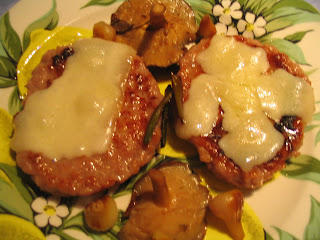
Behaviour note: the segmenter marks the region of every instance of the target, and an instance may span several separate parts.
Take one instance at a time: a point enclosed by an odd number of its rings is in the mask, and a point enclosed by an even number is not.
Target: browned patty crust
[[[198,136],[192,137],[189,141],[195,145],[199,153],[201,161],[206,163],[207,167],[218,177],[240,188],[257,188],[263,185],[264,182],[272,178],[276,172],[284,168],[286,159],[296,154],[298,149],[302,144],[303,136],[303,132],[305,125],[299,117],[293,116],[284,116],[279,124],[274,122],[275,128],[281,132],[285,139],[284,145],[274,158],[265,163],[255,166],[250,172],[245,172],[223,153],[218,144],[219,139],[226,133],[223,129],[222,125],[223,115],[223,110],[220,106],[220,116],[216,126],[212,130],[208,136]],[[245,38],[241,36],[234,36],[236,40],[244,43],[251,47],[262,47],[266,52],[270,67],[267,72],[268,75],[278,68],[282,68],[292,75],[299,77],[310,83],[308,77],[298,65],[290,60],[288,56],[278,51],[275,47],[263,44],[256,40]],[[183,89],[183,101],[185,102],[188,98],[188,93],[192,80],[203,72],[200,65],[196,61],[196,57],[200,52],[209,47],[211,39],[203,39],[200,43],[190,49],[190,51],[180,60],[180,70],[178,74],[181,78]]]
[[[88,195],[105,189],[117,183],[122,183],[130,177],[138,172],[140,168],[151,160],[160,141],[161,133],[159,125],[155,129],[152,139],[148,145],[143,144],[144,135],[150,118],[154,110],[161,101],[162,96],[155,80],[143,63],[139,57],[134,57],[132,61],[130,72],[125,82],[124,89],[124,96],[123,105],[115,124],[115,129],[110,146],[105,154],[99,154],[88,157],[82,156],[71,159],[62,159],[56,162],[40,153],[28,151],[17,152],[16,160],[19,167],[26,173],[31,175],[36,184],[43,190],[56,194],[69,196],[72,195]],[[65,48],[59,48],[56,50],[50,50],[43,57],[41,62],[34,71],[32,77],[27,86],[29,95],[36,91],[49,87],[53,81],[63,73],[64,66],[66,59],[63,57]]]

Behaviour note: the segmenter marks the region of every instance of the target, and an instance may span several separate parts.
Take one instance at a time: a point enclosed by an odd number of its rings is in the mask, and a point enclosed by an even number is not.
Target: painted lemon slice
[[[17,217],[13,215],[4,214],[0,214],[0,227],[1,239],[4,240],[43,240],[47,239],[45,237],[39,228],[38,228],[32,223],[24,219]]]

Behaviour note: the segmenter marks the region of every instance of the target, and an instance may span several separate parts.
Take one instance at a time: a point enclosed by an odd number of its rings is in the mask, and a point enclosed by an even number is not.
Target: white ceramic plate
[[[320,50],[319,46],[320,34],[320,13],[309,4],[300,0],[247,0],[215,2],[214,0],[187,0],[194,9],[198,21],[206,13],[210,14],[217,25],[220,33],[230,34],[235,31],[246,36],[253,36],[266,43],[274,45],[286,53],[294,60],[299,63],[308,74],[314,88],[316,101],[314,119],[307,127],[301,153],[278,177],[258,190],[245,193],[245,200],[261,222],[266,234],[266,239],[320,239],[320,111]],[[33,190],[18,176],[14,162],[11,157],[8,145],[12,130],[11,117],[19,108],[21,104],[17,92],[16,65],[28,43],[28,35],[35,27],[52,29],[58,26],[73,26],[91,29],[94,23],[103,20],[108,22],[111,15],[121,3],[121,1],[109,0],[73,0],[66,1],[60,0],[53,1],[21,0],[6,14],[0,19],[0,130],[0,167],[3,171],[0,175],[0,235],[6,239],[19,238],[18,232],[23,233],[31,239],[41,239],[45,236],[49,239],[116,239],[115,234],[119,229],[115,228],[110,232],[103,234],[96,234],[84,230],[81,207],[88,199],[80,199],[71,203],[70,199],[61,199],[60,205],[53,207],[67,210],[70,215],[62,214],[54,217],[63,220],[49,224],[42,225],[35,219],[39,214],[30,204],[36,205],[43,194]],[[253,32],[242,29],[238,24],[241,18],[245,24],[253,26]],[[205,239],[221,239],[209,231]],[[44,194],[43,204],[49,204],[50,197]],[[118,205],[125,204],[125,198],[118,198]],[[229,16],[224,16],[223,10],[230,9]],[[229,238],[227,233],[223,233],[225,240]],[[254,235],[247,235],[245,239],[249,239]],[[47,220],[50,216],[43,213]],[[19,223],[25,223],[22,228]]]

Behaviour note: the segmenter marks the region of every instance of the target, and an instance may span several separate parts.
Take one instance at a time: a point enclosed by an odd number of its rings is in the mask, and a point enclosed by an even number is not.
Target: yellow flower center
[[[224,11],[224,14],[230,14],[231,13],[231,9],[229,8],[225,8],[227,9],[224,9],[223,13]]]
[[[54,207],[50,205],[46,205],[45,207],[44,205],[44,212],[48,215],[50,216],[55,215],[56,211],[55,207]]]
[[[253,31],[254,29],[254,25],[252,23],[248,23],[246,26],[246,30],[249,31]]]

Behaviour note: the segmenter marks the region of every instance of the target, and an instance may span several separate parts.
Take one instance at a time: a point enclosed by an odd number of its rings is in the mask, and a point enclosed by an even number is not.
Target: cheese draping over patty
[[[300,116],[304,122],[308,122],[312,119],[314,110],[314,95],[312,87],[304,80],[294,76],[282,69],[276,69],[272,74],[266,74],[269,64],[266,53],[262,48],[250,47],[244,43],[237,41],[233,38],[217,35],[212,38],[209,47],[200,53],[196,59],[203,69],[204,73],[193,79],[188,94],[188,100],[183,104],[184,122],[176,121],[176,134],[183,139],[189,139],[193,136],[207,136],[216,124],[218,117],[219,104],[224,112],[222,125],[227,134],[220,139],[218,143],[220,148],[224,151],[225,155],[230,158],[245,171],[249,171],[255,166],[271,160],[282,147],[284,143],[284,136],[274,128],[272,121],[279,122],[282,116]]]
[[[126,45],[99,39],[83,39],[75,42],[72,46],[74,54],[68,58],[62,76],[55,80],[49,88],[35,92],[29,96],[22,111],[14,119],[15,128],[11,146],[14,151],[30,151],[42,154],[57,161],[63,158],[71,158],[81,156],[88,156],[105,152],[108,148],[114,129],[115,120],[119,113],[123,96],[122,85],[130,69],[130,60],[135,54],[135,50]]]

